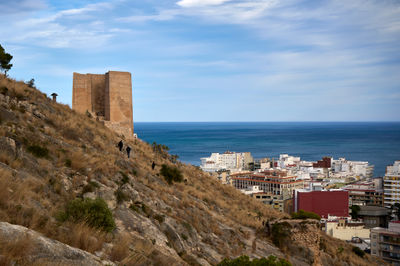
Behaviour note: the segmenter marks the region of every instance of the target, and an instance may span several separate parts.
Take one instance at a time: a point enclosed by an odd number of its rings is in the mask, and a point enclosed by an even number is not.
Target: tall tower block
[[[73,93],[72,108],[78,112],[83,113],[88,112],[100,119],[104,121],[105,125],[112,129],[118,133],[122,134],[127,138],[133,138],[133,122],[132,99],[132,90],[131,73],[127,72],[110,71],[105,74],[85,74],[73,73]]]

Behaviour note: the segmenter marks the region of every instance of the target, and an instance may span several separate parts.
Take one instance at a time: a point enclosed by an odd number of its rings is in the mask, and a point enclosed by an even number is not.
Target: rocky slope
[[[159,145],[150,145],[139,140],[124,142],[132,148],[133,156],[129,159],[115,147],[121,137],[108,129],[99,121],[85,115],[77,114],[67,106],[53,102],[38,90],[0,75],[0,188],[0,221],[8,223],[0,223],[0,262],[12,264],[16,262],[21,265],[44,262],[50,264],[55,261],[67,265],[74,258],[75,265],[83,265],[90,260],[90,265],[113,263],[124,265],[215,265],[226,257],[234,257],[246,254],[252,257],[266,257],[272,254],[287,259],[294,265],[369,265],[380,264],[367,255],[363,258],[358,257],[345,242],[335,240],[321,233],[316,223],[290,220],[282,235],[273,234],[261,225],[263,220],[272,223],[284,223],[285,216],[227,186],[223,185],[196,167],[178,162]],[[103,198],[112,212],[116,226],[110,233],[77,220],[61,220],[60,214],[72,200],[78,198]],[[184,181],[168,184],[160,173],[161,164],[179,168]],[[21,233],[28,234],[33,246],[18,240]],[[20,249],[26,245],[37,248]],[[153,171],[151,165],[154,160],[156,167]],[[47,256],[54,252],[54,257]]]

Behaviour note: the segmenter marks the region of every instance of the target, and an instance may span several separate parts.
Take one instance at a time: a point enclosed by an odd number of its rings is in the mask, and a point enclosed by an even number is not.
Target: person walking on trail
[[[152,166],[152,170],[154,170],[155,166],[156,165],[154,161],[153,160]]]
[[[123,143],[121,139],[117,146],[119,147],[119,151],[122,151],[123,145]]]
[[[126,150],[128,158],[130,158],[130,155],[131,149],[128,145],[126,149]]]

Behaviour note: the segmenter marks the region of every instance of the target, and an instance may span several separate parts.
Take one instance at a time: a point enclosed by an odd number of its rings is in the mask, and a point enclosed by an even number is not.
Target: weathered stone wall
[[[90,81],[91,90],[91,94],[92,110],[89,110],[98,116],[105,116],[105,85],[106,87],[105,79],[105,75],[97,74],[87,74],[88,78]]]
[[[133,122],[132,99],[132,93],[131,74],[128,72],[121,72],[109,71],[106,75],[108,76],[106,86],[106,95],[108,95],[108,101],[106,104],[106,120],[116,123],[120,123],[118,125],[124,128],[131,129],[133,135]],[[109,109],[107,106],[108,103]]]
[[[89,84],[87,76],[86,74],[73,73],[73,95],[72,108],[77,111],[81,113],[85,113],[87,111],[85,110],[91,111],[92,109],[92,104],[91,87]]]
[[[85,74],[73,73],[73,109],[79,112],[84,113],[88,111],[95,115],[104,119],[108,127],[121,134],[129,138],[133,137],[133,122],[132,99],[132,89],[131,74],[127,72],[110,71],[103,75],[99,74]]]

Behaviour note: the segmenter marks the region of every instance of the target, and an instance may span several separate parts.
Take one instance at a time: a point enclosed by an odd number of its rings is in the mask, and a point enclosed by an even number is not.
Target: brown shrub
[[[77,171],[84,171],[87,166],[88,166],[87,157],[86,158],[83,152],[75,151],[77,152],[72,152],[70,156],[71,164],[71,168]]]
[[[18,265],[28,265],[28,257],[31,253],[33,249],[32,241],[29,235],[25,233],[25,235],[20,236],[16,239],[0,240],[0,256],[0,265],[14,265],[15,263]]]
[[[90,227],[84,223],[80,223],[76,224],[72,223],[68,223],[66,226],[68,227],[68,230],[60,230],[57,235],[54,236],[57,240],[77,248],[85,250],[91,253],[102,249],[103,244],[107,241],[107,233],[94,228]]]
[[[8,206],[8,203],[10,199],[11,189],[11,187],[13,183],[11,179],[11,173],[9,170],[1,169],[0,170],[0,177],[1,175],[0,182],[0,188],[1,186],[0,193],[0,209],[5,207]]]
[[[116,241],[112,248],[110,255],[110,259],[113,261],[117,261],[119,262],[121,261],[129,255],[129,250],[132,239],[131,235],[126,234],[118,236]]]

